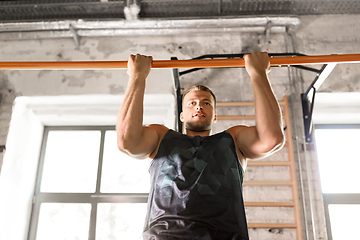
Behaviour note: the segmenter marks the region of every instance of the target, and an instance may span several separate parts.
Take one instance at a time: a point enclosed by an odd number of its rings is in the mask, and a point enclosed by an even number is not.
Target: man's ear
[[[184,122],[183,112],[181,112],[180,115],[180,121],[183,122]]]
[[[213,123],[216,123],[217,121],[217,114],[214,115]]]

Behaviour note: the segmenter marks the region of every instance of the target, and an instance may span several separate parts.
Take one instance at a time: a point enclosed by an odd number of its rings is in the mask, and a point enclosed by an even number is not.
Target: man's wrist
[[[145,82],[146,78],[145,76],[141,75],[133,75],[129,77],[129,80],[135,82]]]
[[[265,71],[256,71],[252,72],[251,74],[249,74],[252,80],[255,79],[253,80],[260,78],[262,79],[263,78],[267,79],[267,72]]]

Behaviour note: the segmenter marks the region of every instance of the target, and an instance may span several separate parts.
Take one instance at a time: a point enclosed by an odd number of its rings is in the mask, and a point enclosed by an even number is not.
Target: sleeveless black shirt
[[[151,163],[149,170],[151,178],[151,187],[148,200],[147,214],[143,234],[144,240],[218,240],[249,240],[242,193],[242,185],[244,172],[238,159],[233,138],[227,131],[206,137],[196,136],[192,137],[168,129],[161,142],[157,154]]]

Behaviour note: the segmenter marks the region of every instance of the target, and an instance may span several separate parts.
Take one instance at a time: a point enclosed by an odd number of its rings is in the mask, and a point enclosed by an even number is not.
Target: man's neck
[[[198,131],[194,131],[187,129],[185,129],[185,133],[186,135],[194,137],[195,136],[202,136],[200,137],[210,136],[211,132],[211,128],[210,130]]]

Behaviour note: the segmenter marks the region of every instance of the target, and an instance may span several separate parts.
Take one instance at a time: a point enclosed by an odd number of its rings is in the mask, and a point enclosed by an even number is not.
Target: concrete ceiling
[[[118,19],[125,18],[124,9],[135,4],[140,7],[139,18],[195,18],[199,17],[204,18],[223,17],[230,16],[234,17],[254,15],[260,16],[263,15],[310,15],[333,14],[360,14],[360,1],[356,0],[349,0],[345,1],[341,0],[31,0],[25,1],[13,0],[11,1],[0,1],[0,22],[6,22],[52,20],[75,19]]]

